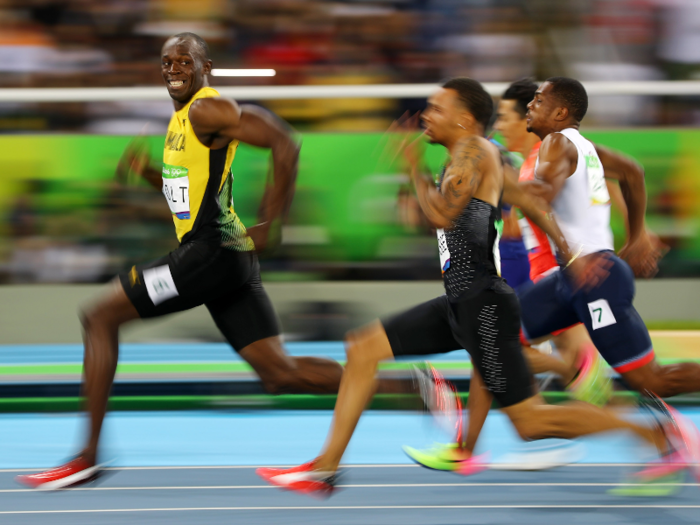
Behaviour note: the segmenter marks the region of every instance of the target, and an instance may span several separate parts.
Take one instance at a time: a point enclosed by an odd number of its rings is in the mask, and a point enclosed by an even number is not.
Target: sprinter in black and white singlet
[[[470,411],[478,411],[485,419],[494,398],[523,438],[531,440],[552,437],[572,438],[589,433],[618,429],[630,430],[662,450],[666,439],[662,431],[621,420],[613,412],[584,403],[549,406],[532,390],[532,378],[519,345],[520,309],[516,295],[498,274],[494,251],[497,247],[497,228],[500,198],[519,207],[550,235],[568,260],[573,258],[559,231],[531,200],[505,180],[499,150],[483,136],[493,111],[493,100],[478,82],[466,77],[449,80],[429,98],[427,108],[421,117],[426,129],[425,136],[433,143],[443,145],[451,157],[438,188],[422,170],[422,156],[418,151],[422,137],[405,149],[419,203],[428,220],[438,229],[440,257],[446,294],[410,309],[392,318],[375,322],[348,335],[346,340],[347,362],[335,408],[333,424],[323,452],[313,461],[291,469],[259,469],[258,474],[274,485],[306,493],[332,491],[341,459],[360,417],[376,386],[375,376],[379,362],[403,355],[426,355],[466,348],[473,361],[469,402]],[[471,451],[459,444],[458,449],[452,448],[453,470],[469,474],[477,471]],[[468,430],[478,435],[483,420]]]
[[[458,301],[473,297],[483,290],[492,288],[500,290],[504,293],[509,293],[507,285],[500,275],[499,251],[493,248],[498,245],[503,224],[499,208],[477,198],[472,198],[468,205],[454,221],[452,227],[448,229],[438,228],[437,233],[442,273],[446,294],[451,300]],[[436,187],[440,188],[446,170],[443,171]]]
[[[579,124],[586,112],[588,101],[585,89],[577,80],[557,76],[542,83],[528,107],[528,129],[543,140],[538,156],[534,181],[527,183],[530,190],[549,202],[559,225],[570,247],[584,262],[603,257],[608,258],[609,276],[600,285],[588,290],[575,290],[560,272],[547,276],[521,295],[523,330],[528,339],[537,340],[557,330],[578,322],[584,323],[596,347],[609,364],[620,374],[629,386],[641,392],[649,391],[663,397],[700,391],[700,364],[684,363],[662,366],[657,362],[647,328],[632,304],[635,292],[634,276],[649,276],[654,275],[660,253],[645,227],[646,194],[643,169],[636,162],[587,140],[579,132]],[[605,177],[618,180],[628,209],[629,238],[619,257],[613,252],[613,238],[609,223],[610,206]]]

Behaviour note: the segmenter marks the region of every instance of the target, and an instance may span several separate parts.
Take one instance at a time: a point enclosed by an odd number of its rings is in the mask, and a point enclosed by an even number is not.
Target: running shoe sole
[[[31,487],[31,483],[22,480],[28,476],[19,476],[16,478],[17,482],[40,491],[49,491],[65,489],[82,485],[96,481],[99,478],[104,474],[104,470],[106,463],[87,468],[63,478],[51,481],[35,486]]]
[[[404,453],[416,463],[425,468],[433,470],[457,473],[463,475],[473,475],[488,469],[488,453],[477,456],[473,456],[466,460],[461,460],[456,458],[453,452],[456,448],[456,444],[439,445],[427,450],[420,450],[406,446],[403,447]]]

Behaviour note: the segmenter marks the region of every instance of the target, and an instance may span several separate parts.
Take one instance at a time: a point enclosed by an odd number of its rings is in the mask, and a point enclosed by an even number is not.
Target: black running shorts
[[[458,302],[450,302],[445,295],[422,304],[382,322],[395,356],[437,354],[465,348],[471,356],[473,364],[483,379],[487,388],[502,407],[514,405],[533,396],[533,378],[524,357],[519,339],[520,323],[520,307],[515,293],[498,293],[492,290],[486,290],[471,298]]]
[[[217,326],[235,350],[239,351],[253,342],[280,334],[280,326],[273,307],[261,283],[257,256],[252,252],[236,252],[214,244],[194,241],[183,244],[166,256],[147,264],[134,266],[129,272],[119,275],[122,286],[130,300],[142,318],[151,318],[190,309],[203,304],[208,308]]]

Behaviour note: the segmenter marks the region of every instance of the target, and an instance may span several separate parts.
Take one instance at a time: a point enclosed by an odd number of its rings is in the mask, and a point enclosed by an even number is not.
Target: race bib
[[[443,274],[450,266],[450,254],[447,243],[444,229],[437,229],[438,244],[440,260],[440,265]]]
[[[188,169],[183,167],[164,164],[162,173],[163,183],[162,191],[166,198],[172,214],[179,219],[190,219],[189,181],[188,174]]]
[[[610,197],[605,180],[603,168],[597,155],[590,154],[585,156],[588,177],[589,193],[592,205],[604,205],[610,203]]]
[[[146,287],[149,296],[155,306],[168,299],[179,296],[179,293],[173,279],[172,274],[168,265],[165,265],[157,267],[143,270],[144,283]]]
[[[592,321],[592,329],[594,330],[615,324],[616,324],[616,320],[607,300],[603,299],[601,299],[588,303],[588,306]]]

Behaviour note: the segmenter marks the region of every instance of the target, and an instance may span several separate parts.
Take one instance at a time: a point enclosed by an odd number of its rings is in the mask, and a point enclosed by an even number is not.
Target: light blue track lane
[[[331,411],[192,411],[188,412],[116,412],[109,414],[104,428],[103,459],[114,459],[114,466],[159,466],[297,464],[315,457],[321,449],[331,421]],[[41,415],[0,415],[0,468],[41,468],[55,465],[80,449],[86,420],[78,414]],[[401,450],[401,445],[423,447],[446,438],[434,426],[430,417],[416,413],[372,411],[363,416],[344,461],[350,464],[401,464],[410,462]],[[649,459],[654,453],[627,434],[608,434],[581,439],[586,451],[583,463],[636,463]],[[494,460],[522,446],[510,424],[501,413],[491,412],[481,439],[481,449],[490,449]],[[683,413],[689,416],[696,424],[700,424],[700,408],[683,408]]]
[[[225,343],[205,343],[172,343],[124,344],[120,345],[120,362],[239,362],[243,360]],[[83,363],[83,346],[78,344],[60,344],[58,345],[0,345],[0,365],[48,363]],[[333,342],[290,342],[285,345],[290,355],[324,357],[339,360],[345,360],[344,344],[340,341]],[[463,349],[445,354],[429,356],[431,361],[469,361],[468,355]]]

